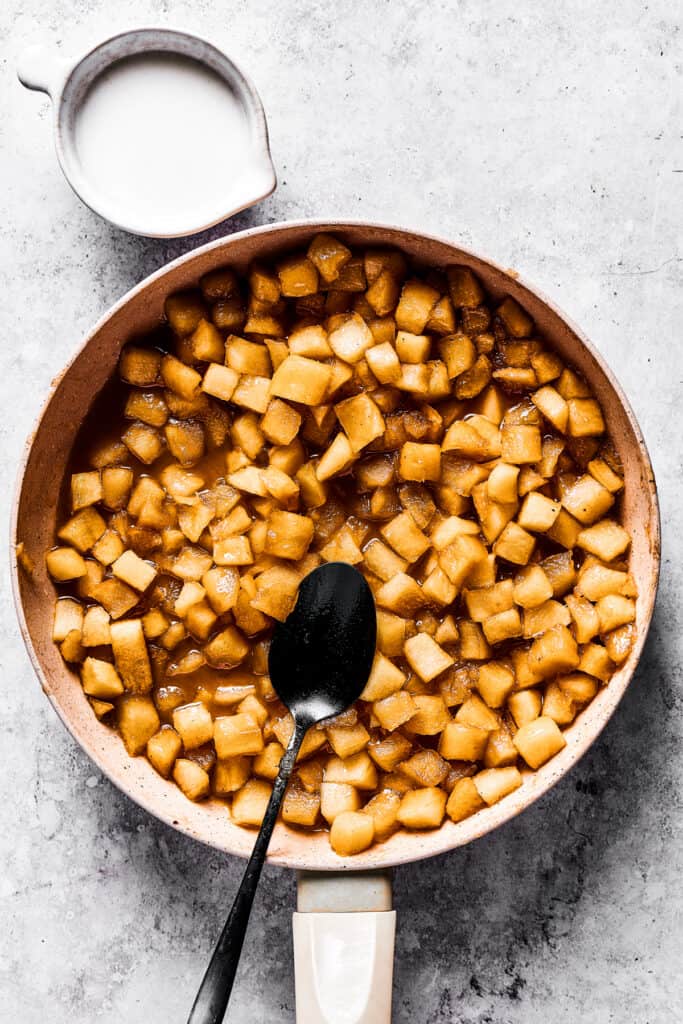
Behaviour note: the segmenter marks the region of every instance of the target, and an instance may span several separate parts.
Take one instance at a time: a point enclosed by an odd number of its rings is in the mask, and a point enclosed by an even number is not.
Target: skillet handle
[[[296,1023],[302,1024],[390,1024],[396,913],[392,910],[390,874],[380,872],[350,873],[313,873],[301,872],[298,881],[298,911],[293,916],[296,1006]]]

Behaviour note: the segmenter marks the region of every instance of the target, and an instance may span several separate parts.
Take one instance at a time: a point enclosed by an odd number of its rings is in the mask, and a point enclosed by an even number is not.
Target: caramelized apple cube
[[[399,329],[418,335],[422,333],[433,308],[440,297],[440,292],[419,280],[407,280],[403,286],[395,315],[396,322]]]
[[[124,545],[122,539],[115,530],[107,529],[93,546],[92,553],[99,562],[106,566],[116,562],[124,552]]]
[[[450,296],[453,304],[456,308],[469,307],[477,307],[483,302],[486,296],[483,288],[475,274],[469,267],[457,265],[446,268]]]
[[[548,529],[547,534],[548,538],[569,550],[575,546],[581,529],[581,524],[562,507],[553,525]]]
[[[346,810],[336,815],[332,823],[330,831],[330,843],[333,849],[339,856],[344,857],[352,856],[365,850],[371,845],[375,837],[374,822],[372,816],[352,810]]]
[[[580,672],[599,679],[603,682],[607,682],[614,671],[614,662],[612,658],[612,650],[597,643],[589,643],[582,647],[578,667]]]
[[[441,450],[439,444],[425,444],[414,442],[405,442],[401,449],[399,465],[399,475],[403,480],[420,482],[429,481],[439,481],[441,474]]]
[[[507,331],[512,337],[519,338],[525,338],[530,336],[533,331],[534,323],[532,319],[512,297],[508,296],[503,301],[498,307],[497,314]]]
[[[553,756],[566,746],[566,741],[556,722],[544,715],[520,727],[513,738],[514,744],[528,765],[536,771]]]
[[[411,667],[425,682],[429,682],[448,668],[454,663],[454,659],[427,633],[419,633],[405,641],[404,655]]]
[[[128,619],[122,621],[112,622],[110,628],[111,641],[116,667],[127,690],[136,694],[145,694],[151,690],[153,683],[151,668],[141,619]]]
[[[150,697],[133,694],[127,694],[120,698],[117,705],[117,725],[128,754],[135,757],[145,750],[148,741],[158,730],[160,726],[160,719],[153,702]]]
[[[80,578],[86,575],[86,564],[81,554],[72,548],[58,547],[48,552],[46,556],[46,564],[48,572],[53,579],[61,582]]]
[[[439,552],[439,564],[455,587],[460,588],[479,563],[487,557],[487,549],[478,537],[467,534],[459,534],[446,548]]]
[[[614,496],[593,477],[587,474],[579,478],[562,496],[562,504],[573,517],[585,526],[593,523],[607,512],[614,502]]]
[[[179,397],[189,401],[193,400],[196,396],[201,384],[201,376],[198,372],[175,357],[167,354],[161,361],[161,376],[166,386]]]
[[[171,726],[165,725],[148,740],[146,747],[146,754],[148,759],[158,773],[164,778],[168,778],[175,762],[182,749],[182,740]]]
[[[396,552],[410,563],[414,562],[422,556],[430,546],[429,540],[416,525],[414,520],[408,512],[402,512],[380,529],[382,535]]]
[[[465,602],[469,616],[473,621],[482,622],[494,615],[513,609],[513,582],[509,578],[489,586],[464,591]]]
[[[364,749],[344,758],[337,756],[330,757],[325,767],[323,777],[324,782],[341,783],[352,785],[357,789],[366,790],[376,789],[378,781],[377,768]]]
[[[490,733],[483,760],[484,768],[498,768],[517,764],[518,753],[512,741],[512,737],[507,727],[500,729]]]
[[[486,769],[478,773],[473,779],[474,785],[482,800],[489,806],[498,802],[522,785],[522,776],[516,767],[510,766],[498,769]]]
[[[616,493],[622,489],[624,485],[623,479],[609,466],[605,460],[597,458],[589,461],[587,468],[592,476],[608,490],[612,493]]]
[[[282,817],[286,823],[311,828],[316,822],[320,808],[320,796],[316,793],[310,793],[302,788],[294,788],[290,787],[287,791],[283,802]]]
[[[399,794],[389,789],[385,789],[374,796],[362,809],[362,813],[371,817],[374,825],[374,839],[380,842],[386,839],[399,828],[397,816],[401,801]]]
[[[140,558],[131,550],[127,550],[112,564],[112,572],[114,576],[141,592],[146,590],[154,580],[157,574],[154,566]]]
[[[534,640],[529,654],[531,669],[541,678],[547,678],[577,668],[580,660],[576,641],[566,626],[558,625],[549,630]]]
[[[205,436],[201,423],[191,420],[181,422],[171,421],[165,425],[164,432],[169,451],[180,464],[185,467],[194,465],[204,455],[205,447]]]
[[[225,355],[225,345],[222,337],[215,325],[206,319],[201,319],[191,336],[191,346],[194,359],[198,361],[205,362],[223,363]]]
[[[164,613],[158,608],[152,608],[142,616],[143,629],[146,639],[155,639],[161,636],[169,627],[169,621]],[[109,636],[109,617],[104,613],[106,617],[107,629]]]
[[[224,762],[219,761],[217,765],[235,766],[229,773],[226,771],[225,787],[230,786],[229,792],[239,789],[249,777],[251,773],[250,764],[255,774],[272,781],[277,777],[281,760],[284,754],[284,747],[276,740],[265,745],[261,751],[254,756],[253,761],[246,757],[232,758]],[[237,766],[245,765],[243,770]]]
[[[97,510],[92,507],[87,507],[77,512],[58,532],[57,536],[61,540],[71,545],[82,553],[87,552],[106,530],[106,523]]]
[[[397,820],[405,827],[411,829],[423,829],[438,828],[443,820],[447,798],[446,792],[437,787],[425,787],[420,789],[410,791],[404,794],[397,815]]]
[[[500,720],[494,711],[490,709],[478,695],[472,693],[462,704],[455,717],[457,722],[490,732],[500,728]]]
[[[410,721],[409,730],[420,735],[435,735],[442,732],[451,719],[444,701],[440,695],[422,694],[414,694],[413,699],[416,710]],[[393,696],[400,697],[400,693]]]
[[[628,573],[605,566],[598,562],[588,565],[588,558],[581,569],[577,585],[577,593],[582,594],[591,601],[596,601],[610,594],[621,594],[625,596],[637,596],[637,589],[632,578]]]
[[[516,523],[510,522],[505,527],[495,544],[493,548],[495,555],[517,565],[526,565],[531,557],[535,544],[535,538]]]
[[[557,379],[560,375],[563,368],[563,364],[559,356],[555,353],[544,351],[535,351],[530,356],[530,363],[535,372],[538,383],[542,385]]]
[[[460,659],[473,661],[484,660],[491,657],[491,649],[484,635],[480,624],[466,620],[461,620],[458,625],[460,637]]]
[[[292,560],[297,560],[304,557],[313,537],[314,527],[312,520],[307,517],[284,511],[275,510],[271,513],[268,523],[265,551],[268,554]]]
[[[233,626],[229,626],[217,634],[204,646],[204,653],[208,662],[216,668],[232,668],[241,663],[249,652],[249,646],[240,632]]]
[[[503,662],[491,661],[481,665],[477,674],[476,687],[487,705],[491,708],[498,708],[502,706],[514,688],[515,682],[515,676],[511,667]]]
[[[416,713],[418,709],[415,700],[408,692],[401,690],[390,695],[378,701],[373,704],[373,712],[381,727],[390,733],[411,719]]]
[[[319,283],[318,272],[315,264],[307,257],[302,255],[287,258],[278,264],[277,271],[280,284],[281,294],[286,297],[298,297],[311,295],[317,292]]]
[[[565,400],[553,387],[546,385],[531,395],[532,401],[544,416],[560,433],[564,433],[567,427],[569,412],[568,404]]]
[[[456,823],[470,816],[486,806],[478,791],[473,779],[465,776],[457,781],[451,792],[446,805],[446,813]]]
[[[239,374],[233,369],[228,366],[210,363],[204,375],[201,386],[204,392],[225,401],[230,401],[240,380]]]
[[[249,538],[242,535],[240,536],[230,536],[215,542],[213,549],[213,559],[217,566],[239,566],[252,564],[254,560]]]
[[[157,350],[144,348],[128,344],[122,351],[119,360],[119,374],[124,381],[137,386],[147,386],[157,384],[159,380],[161,366],[162,354]]]
[[[411,742],[399,732],[392,732],[382,739],[370,741],[367,748],[369,754],[372,758],[383,771],[393,771],[400,762],[404,761],[411,749]]]
[[[606,428],[602,412],[599,405],[594,398],[572,397],[568,399],[568,432],[570,436],[578,438],[598,436],[604,433]]]
[[[377,648],[388,657],[397,657],[402,654],[403,646],[406,636],[406,619],[377,607]]]
[[[173,711],[173,726],[180,737],[186,750],[195,749],[210,741],[213,737],[213,722],[211,714],[206,705],[198,701],[180,706]]]
[[[337,357],[347,363],[353,364],[358,362],[369,348],[373,346],[374,339],[371,332],[363,318],[357,313],[343,315],[340,321],[330,331],[328,339],[330,346]]]
[[[214,741],[218,758],[222,760],[242,755],[258,754],[264,747],[262,732],[257,722],[250,713],[239,713],[234,715],[218,717],[212,724]]]
[[[107,467],[102,470],[101,476],[102,486],[102,499],[104,504],[108,509],[117,510],[125,507],[133,482],[133,473],[131,469],[124,467]]]
[[[579,705],[584,705],[594,698],[599,689],[599,685],[595,678],[583,673],[572,673],[572,674],[558,678],[557,683],[562,692],[573,702]]]
[[[101,501],[103,496],[101,475],[98,470],[72,474],[70,482],[71,498],[71,511],[75,512]]]
[[[231,808],[233,821],[238,825],[256,827],[261,825],[270,797],[272,789],[268,782],[260,779],[250,779],[239,791],[234,794]]]
[[[456,398],[463,400],[474,398],[482,392],[490,382],[492,374],[492,364],[486,355],[480,354],[470,368],[456,377],[453,390]]]
[[[84,691],[89,696],[104,699],[111,699],[120,696],[124,691],[124,685],[118,673],[112,664],[103,660],[92,657],[85,657],[81,671],[81,679]]]
[[[613,520],[605,519],[581,531],[578,536],[576,542],[581,548],[605,562],[610,562],[614,560],[626,551],[630,543],[630,538],[626,530]]]
[[[111,644],[110,623],[110,618],[105,609],[98,605],[92,605],[86,610],[82,626],[82,642],[84,647],[96,647]],[[57,609],[65,602],[61,601],[56,604]]]
[[[442,756],[435,750],[427,748],[416,752],[407,760],[400,762],[399,771],[418,787],[438,786],[442,783],[448,774],[449,766]]]
[[[164,310],[171,329],[180,336],[191,334],[205,314],[205,308],[199,293],[192,291],[176,292],[167,297],[164,304]]]
[[[320,812],[330,826],[340,814],[358,810],[361,805],[361,799],[357,789],[349,784],[323,781],[320,788]]]
[[[427,603],[426,598],[419,584],[410,576],[404,573],[397,573],[393,578],[385,583],[375,594],[375,598],[377,605],[390,611],[395,612],[405,617],[413,614]]]
[[[363,550],[363,558],[370,571],[384,581],[389,581],[395,574],[405,572],[408,565],[407,560],[402,558],[377,538],[372,538]]]
[[[384,433],[385,426],[384,419],[377,405],[367,393],[361,393],[335,405],[335,412],[339,421],[349,440],[352,450],[355,454]]]
[[[360,696],[361,700],[372,702],[380,700],[401,689],[406,679],[405,674],[390,660],[378,651],[375,656],[372,668],[366,684]]]
[[[541,458],[542,454],[541,433],[537,426],[525,424],[508,424],[504,423],[501,429],[501,455],[504,462],[514,464],[537,463]]]
[[[517,487],[520,468],[500,461],[493,469],[487,480],[487,489],[490,500],[498,503],[509,504],[517,502]]]
[[[340,758],[348,758],[364,750],[369,740],[369,734],[360,721],[352,724],[330,724],[325,729],[325,734],[332,749]]]
[[[307,254],[308,258],[317,269],[324,282],[331,283],[337,279],[343,266],[351,260],[352,252],[338,238],[326,233],[319,233],[310,243]]]
[[[523,634],[526,639],[530,639],[555,626],[559,625],[570,626],[571,616],[569,610],[565,604],[553,600],[549,600],[532,609],[526,609],[524,613]]]
[[[288,445],[294,440],[298,433],[302,420],[301,416],[297,410],[279,398],[272,398],[260,423],[260,428],[267,439],[276,445]]]
[[[319,405],[323,400],[331,379],[331,370],[328,365],[297,355],[290,355],[276,369],[270,385],[270,395],[311,406]]]
[[[595,606],[583,596],[570,594],[566,596],[565,601],[573,622],[575,636],[579,645],[588,642],[600,631],[600,621]]]
[[[424,580],[422,586],[422,592],[426,600],[433,605],[439,605],[445,607],[453,603],[457,595],[457,589],[443,570],[438,564],[428,575]],[[453,639],[457,639],[456,635]]]
[[[90,596],[100,604],[107,611],[111,618],[115,620],[120,618],[137,605],[141,596],[121,581],[114,578],[110,578],[94,584],[86,596]]]
[[[525,566],[515,575],[513,585],[513,599],[515,603],[526,609],[538,607],[553,597],[553,589],[549,580],[542,567],[536,564]]]
[[[611,594],[600,598],[595,607],[598,616],[600,627],[600,632],[604,634],[612,631],[635,620],[635,602],[630,598],[615,594]]]
[[[557,518],[561,508],[560,504],[541,494],[532,491],[525,497],[518,515],[518,523],[523,529],[538,532],[545,532],[549,530]]]
[[[489,732],[473,726],[454,721],[448,723],[443,730],[439,743],[439,752],[441,756],[450,760],[475,761],[482,761],[487,745]]]
[[[396,384],[401,378],[401,365],[397,354],[393,346],[388,341],[378,345],[374,345],[366,350],[365,357],[374,375],[381,384]]]

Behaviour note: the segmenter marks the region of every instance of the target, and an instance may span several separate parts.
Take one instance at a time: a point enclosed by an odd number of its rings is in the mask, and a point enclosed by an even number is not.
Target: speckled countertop
[[[665,1024],[683,1019],[683,797],[683,664],[679,615],[682,574],[681,321],[683,168],[680,16],[668,0],[542,4],[529,0],[274,2],[183,0],[9,0],[1,9],[0,112],[0,253],[0,464],[5,490],[2,535],[6,537],[10,491],[19,455],[47,387],[93,321],[134,282],[199,242],[248,225],[308,215],[368,216],[447,235],[524,272],[578,321],[615,369],[636,411],[653,457],[663,509],[664,559],[659,601],[646,653],[630,692],[600,740],[569,777],[519,819],[467,849],[396,872],[397,946],[394,1020],[400,1024]],[[109,784],[74,744],[46,703],[28,666],[6,584],[0,594],[1,717],[0,1021],[15,1024],[182,1023],[241,872],[241,864],[199,846],[148,817]],[[276,194],[257,208],[194,240],[159,242],[120,234],[80,205],[60,175],[53,155],[48,102],[19,88],[13,70],[17,55],[28,43],[52,41],[69,54],[120,28],[154,23],[179,25],[207,35],[241,60],[263,95],[280,182]],[[287,871],[266,869],[233,999],[231,1020],[246,1024],[294,1021],[290,926],[295,880]]]

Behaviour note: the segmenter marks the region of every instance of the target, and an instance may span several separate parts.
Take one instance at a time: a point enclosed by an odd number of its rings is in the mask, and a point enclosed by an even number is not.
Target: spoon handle
[[[233,905],[195,999],[187,1024],[221,1024],[230,998],[253,902],[260,875],[285,790],[301,744],[310,723],[295,719],[295,727],[286,750],[281,760],[279,770],[260,829]]]

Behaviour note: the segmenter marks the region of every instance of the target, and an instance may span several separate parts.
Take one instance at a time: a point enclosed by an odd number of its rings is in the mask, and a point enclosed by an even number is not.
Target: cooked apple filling
[[[294,724],[267,677],[271,626],[291,612],[301,579],[323,561],[347,561],[365,575],[376,599],[378,629],[377,654],[361,700],[337,719],[309,730],[282,808],[283,821],[302,829],[330,828],[330,842],[340,856],[356,854],[400,829],[433,829],[494,804],[523,784],[520,768],[537,770],[566,745],[563,732],[627,657],[633,639],[636,589],[628,568],[629,536],[618,521],[622,471],[599,405],[580,375],[549,348],[526,311],[512,298],[493,298],[468,266],[418,269],[396,250],[351,251],[342,241],[323,233],[303,252],[250,268],[244,279],[230,267],[207,274],[196,291],[169,296],[164,326],[150,338],[128,344],[120,356],[119,377],[95,405],[75,447],[56,546],[45,557],[58,588],[53,635],[65,660],[77,667],[94,714],[117,729],[130,756],[143,755],[192,800],[218,799],[237,825],[258,826]]]

